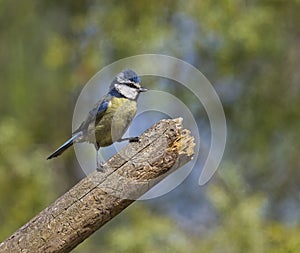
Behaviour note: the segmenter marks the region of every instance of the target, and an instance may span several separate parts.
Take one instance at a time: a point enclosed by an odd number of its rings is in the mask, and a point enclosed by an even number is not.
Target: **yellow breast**
[[[110,102],[106,111],[103,116],[99,121],[96,127],[95,132],[95,136],[98,146],[107,146],[112,144],[112,143],[121,139],[124,134],[128,128],[133,119],[135,115],[137,110],[137,106],[136,101],[129,100],[124,98],[119,98],[113,97]]]

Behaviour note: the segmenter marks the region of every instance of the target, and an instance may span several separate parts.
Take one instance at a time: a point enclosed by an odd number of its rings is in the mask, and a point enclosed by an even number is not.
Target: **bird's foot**
[[[139,137],[137,136],[135,137],[130,137],[119,139],[118,142],[126,141],[133,142],[138,142],[139,141]]]
[[[129,138],[129,142],[138,142],[139,141],[139,137],[137,136],[135,137],[131,137]]]
[[[104,162],[98,161],[97,162],[97,166],[96,170],[99,172],[104,172]]]

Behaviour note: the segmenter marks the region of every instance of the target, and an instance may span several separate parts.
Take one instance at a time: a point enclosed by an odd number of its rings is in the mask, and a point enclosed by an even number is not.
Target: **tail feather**
[[[80,132],[78,133],[68,140],[52,153],[47,159],[47,160],[51,159],[55,157],[58,157],[60,155],[67,149],[73,145],[74,141],[75,140],[80,136],[81,136],[82,133]]]

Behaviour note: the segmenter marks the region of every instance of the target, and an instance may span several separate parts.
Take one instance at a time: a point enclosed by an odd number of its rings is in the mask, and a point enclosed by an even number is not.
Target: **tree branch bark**
[[[0,252],[33,252],[37,253],[60,252],[69,252],[107,222],[123,210],[165,177],[178,168],[192,159],[194,148],[194,140],[189,131],[182,129],[181,119],[161,120],[142,134],[138,142],[131,143],[104,164],[104,172],[95,171],[89,175],[17,231],[6,240],[0,244]]]

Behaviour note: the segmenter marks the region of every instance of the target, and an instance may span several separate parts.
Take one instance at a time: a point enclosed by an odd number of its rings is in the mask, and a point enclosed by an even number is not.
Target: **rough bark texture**
[[[192,159],[194,144],[193,139],[189,134],[189,130],[182,130],[181,119],[173,119],[160,121],[141,135],[139,142],[131,143],[108,161],[104,166],[104,172],[95,171],[81,181],[70,190],[13,234],[7,240],[0,244],[0,253],[5,252],[32,252],[36,253],[41,252],[45,253],[50,252],[69,252],[81,242],[119,213],[143,194],[173,171]]]

